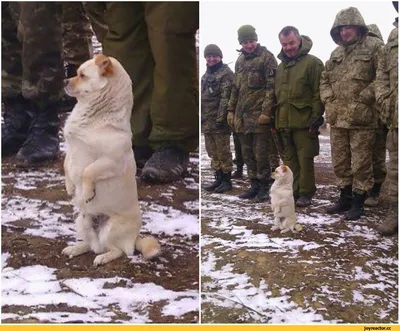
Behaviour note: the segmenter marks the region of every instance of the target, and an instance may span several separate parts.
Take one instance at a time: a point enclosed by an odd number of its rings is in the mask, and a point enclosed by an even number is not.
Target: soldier
[[[338,13],[330,33],[333,40],[339,45],[332,53],[321,76],[320,93],[322,102],[325,104],[326,118],[331,127],[330,132],[330,137],[332,160],[334,171],[340,182],[340,197],[334,205],[328,208],[327,212],[333,214],[348,211],[345,219],[352,220],[359,219],[363,213],[366,193],[372,187],[372,153],[378,125],[373,83],[376,76],[376,70],[382,43],[376,38],[368,36],[368,30],[363,18],[357,8],[351,7],[342,10]]]
[[[251,187],[244,193],[238,196],[242,199],[251,199],[256,197],[258,201],[266,201],[269,197],[270,159],[269,148],[270,130],[268,125],[271,121],[271,111],[274,101],[274,80],[277,64],[276,60],[271,52],[257,42],[258,38],[255,28],[250,25],[243,25],[238,30],[238,40],[242,47],[240,56],[235,64],[235,76],[228,108],[228,124],[238,133],[244,161],[247,167],[248,176],[251,182]]]
[[[389,157],[387,177],[388,185],[388,194],[390,206],[388,215],[384,222],[378,226],[377,230],[383,235],[389,236],[395,234],[398,228],[398,135],[398,32],[397,21],[394,22],[395,27],[391,32],[389,36],[388,41],[381,54],[379,61],[375,86],[375,94],[380,113],[380,118],[387,126],[389,130],[387,135],[386,146],[389,153]],[[395,6],[399,2],[393,2]]]
[[[321,74],[324,68],[322,61],[309,53],[313,43],[308,36],[300,36],[299,31],[294,26],[285,26],[279,34],[279,38],[282,48],[278,58],[282,61],[277,68],[275,83],[275,94],[278,104],[275,114],[275,127],[282,139],[284,150],[284,162],[292,170],[294,177],[293,190],[296,201],[296,206],[303,207],[309,206],[316,191],[314,165],[314,157],[319,154],[318,128],[323,124],[323,106],[320,99],[319,87]]]
[[[232,156],[230,148],[230,129],[226,122],[227,114],[227,108],[230,95],[233,78],[233,73],[229,66],[222,62],[223,54],[219,47],[213,43],[205,47],[204,56],[207,62],[207,70],[201,79],[201,127],[204,134],[206,151],[211,159],[211,166],[215,173],[215,180],[212,184],[205,187],[205,190],[221,193],[232,189],[231,177],[232,165]]]
[[[368,191],[366,200],[364,204],[367,206],[373,207],[378,205],[381,187],[386,177],[386,138],[388,130],[385,124],[378,118],[378,128],[376,131],[376,138],[375,143],[373,149],[373,174],[374,184],[372,188]],[[382,45],[384,47],[383,38],[379,29],[376,24],[371,24],[367,26],[369,30],[368,35],[372,37],[378,38]]]
[[[62,7],[60,3],[54,2],[2,2],[2,101],[5,107],[4,122],[2,126],[2,156],[16,155],[17,162],[24,165],[31,165],[53,160],[57,157],[59,150],[59,123],[57,109],[60,99],[63,94],[63,80],[64,76],[62,50]]]
[[[233,131],[232,133],[233,137],[234,146],[235,154],[235,158],[233,162],[236,166],[236,171],[233,173],[232,178],[238,179],[243,177],[243,169],[244,163],[239,138],[237,133]]]
[[[178,180],[185,174],[189,160],[189,152],[194,151],[198,145],[199,122],[198,101],[198,76],[195,41],[195,36],[199,22],[199,2],[106,2],[104,11],[106,27],[102,23],[101,6],[98,10],[98,26],[104,26],[96,31],[102,31],[99,39],[102,43],[104,53],[119,60],[132,79],[135,99],[131,119],[135,157],[138,167],[142,167],[142,180],[165,183]],[[88,11],[90,19],[90,5]]]

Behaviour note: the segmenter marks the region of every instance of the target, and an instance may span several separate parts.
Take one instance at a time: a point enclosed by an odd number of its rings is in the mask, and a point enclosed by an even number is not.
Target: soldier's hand
[[[220,119],[217,119],[216,122],[216,127],[217,129],[221,129],[225,127],[225,121]]]
[[[232,112],[228,112],[227,119],[228,124],[232,129],[234,126],[234,113]]]
[[[271,118],[266,115],[262,114],[261,114],[258,120],[258,124],[262,125],[266,125],[270,123],[271,122]]]
[[[310,118],[309,122],[308,123],[309,128],[309,132],[314,133],[318,132],[319,127],[324,123],[324,119],[322,116],[318,118]]]

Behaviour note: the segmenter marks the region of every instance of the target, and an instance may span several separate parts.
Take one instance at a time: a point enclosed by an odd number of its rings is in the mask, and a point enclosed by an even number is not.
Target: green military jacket
[[[201,77],[201,128],[203,133],[229,133],[230,129],[226,122],[227,114],[227,108],[234,76],[233,71],[227,65],[220,62],[211,67],[207,67],[207,72]],[[224,126],[217,128],[216,124],[217,120],[224,122]]]
[[[277,66],[277,62],[273,54],[264,47],[258,44],[254,52],[249,54],[241,50],[241,54],[235,64],[235,75],[231,95],[228,106],[228,111],[235,113],[234,130],[240,133],[256,133],[265,132],[269,129],[267,125],[262,125],[258,124],[258,120],[261,114],[271,117],[274,100],[274,79]]]
[[[324,109],[320,98],[319,87],[321,74],[324,69],[322,61],[313,55],[308,54],[312,46],[312,42],[310,38],[306,36],[301,36],[302,42],[299,52],[296,58],[289,58],[281,51],[278,57],[281,61],[277,69],[275,81],[275,93],[277,104],[275,115],[275,127],[280,128],[299,129],[308,127],[310,119],[317,119],[321,117]]]
[[[331,30],[332,39],[339,45],[332,53],[321,76],[320,91],[321,99],[325,106],[325,114],[327,123],[334,127],[352,129],[376,129],[378,126],[378,117],[375,99],[375,94],[373,81],[376,79],[376,71],[378,63],[378,58],[382,47],[382,43],[378,38],[367,36],[368,30],[360,13],[356,8],[350,7],[339,12],[336,17],[335,22]],[[339,30],[342,25],[355,25],[360,27],[361,35],[354,43],[347,45],[341,39]]]
[[[379,110],[380,110],[380,119],[387,125],[389,129],[393,129],[398,128],[398,28],[394,28],[388,37],[388,42],[384,48],[379,59],[375,85],[375,94]]]

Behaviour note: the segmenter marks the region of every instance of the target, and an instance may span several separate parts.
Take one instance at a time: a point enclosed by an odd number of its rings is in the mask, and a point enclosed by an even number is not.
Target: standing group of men
[[[397,189],[397,114],[397,21],[385,47],[372,26],[369,30],[357,8],[352,7],[339,11],[331,30],[331,37],[338,46],[332,53],[325,66],[319,58],[309,54],[313,43],[309,37],[301,35],[294,26],[285,26],[278,35],[282,48],[278,56],[282,63],[278,65],[272,53],[258,43],[255,28],[249,24],[238,28],[238,40],[242,48],[235,65],[235,74],[222,61],[222,52],[216,44],[206,46],[204,53],[207,63],[207,71],[201,80],[202,110],[202,131],[205,137],[206,149],[211,159],[211,166],[215,171],[215,181],[204,189],[221,193],[231,189],[232,159],[230,149],[230,131],[238,136],[251,187],[238,198],[265,201],[269,198],[270,174],[274,167],[270,152],[276,147],[284,163],[290,167],[294,174],[293,192],[297,207],[309,206],[316,191],[314,165],[314,157],[319,154],[318,130],[323,123],[323,113],[330,128],[330,139],[334,172],[340,183],[340,198],[326,211],[331,214],[346,212],[346,219],[351,220],[359,219],[363,213],[365,204],[376,205],[382,184],[386,176],[384,140],[389,153],[388,175],[390,206],[389,216],[377,229],[383,235],[392,235],[397,229]]]

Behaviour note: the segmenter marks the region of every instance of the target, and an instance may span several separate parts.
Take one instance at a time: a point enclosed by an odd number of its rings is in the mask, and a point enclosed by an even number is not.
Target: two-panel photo
[[[221,324],[284,325],[339,324],[399,324],[398,213],[398,1],[317,1],[202,1],[183,2],[2,2],[1,189],[1,324]]]

